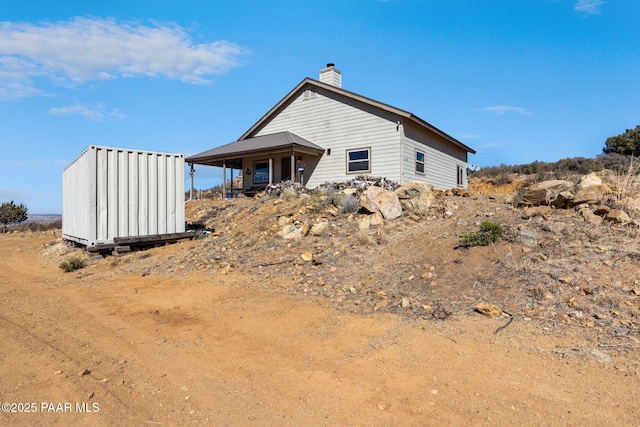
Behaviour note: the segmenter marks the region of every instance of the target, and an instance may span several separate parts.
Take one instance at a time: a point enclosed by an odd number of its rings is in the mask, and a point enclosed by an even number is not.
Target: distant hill
[[[62,215],[58,214],[29,214],[27,221],[24,222],[24,224],[34,223],[39,224],[52,223],[58,221],[62,219]]]

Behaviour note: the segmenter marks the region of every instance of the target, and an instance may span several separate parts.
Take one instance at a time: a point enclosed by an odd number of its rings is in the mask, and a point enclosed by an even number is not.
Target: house
[[[358,175],[381,176],[402,184],[414,180],[425,181],[440,189],[467,186],[467,155],[476,151],[411,113],[346,90],[341,87],[342,74],[332,63],[320,71],[319,80],[305,78],[236,141],[184,159],[188,163],[223,167],[226,187],[227,168],[243,171],[244,192],[286,180],[294,180],[312,188],[326,182],[348,180]]]

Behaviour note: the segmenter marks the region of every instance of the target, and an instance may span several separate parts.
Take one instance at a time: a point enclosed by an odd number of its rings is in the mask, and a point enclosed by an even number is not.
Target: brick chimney
[[[326,68],[320,70],[320,76],[319,80],[324,83],[338,87],[341,87],[341,83],[342,79],[341,72],[337,69],[333,63],[328,63]]]

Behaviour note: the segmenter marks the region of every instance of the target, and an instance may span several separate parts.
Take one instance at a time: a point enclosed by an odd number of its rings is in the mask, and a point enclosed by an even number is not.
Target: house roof
[[[243,140],[250,138],[258,131],[293,98],[299,93],[310,87],[317,87],[346,97],[397,115],[404,119],[414,123],[420,127],[432,132],[468,152],[475,154],[476,151],[410,112],[386,104],[344,89],[309,78],[306,78],[300,83],[238,139]]]
[[[291,132],[287,131],[243,139],[185,158],[185,161],[189,163],[204,164],[216,166],[221,166],[223,160],[227,160],[231,157],[235,158],[244,156],[287,151],[292,150],[296,152],[306,152],[319,155],[325,152],[323,148]]]

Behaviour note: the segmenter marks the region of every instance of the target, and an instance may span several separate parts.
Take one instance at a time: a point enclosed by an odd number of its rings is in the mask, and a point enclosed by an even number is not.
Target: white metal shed
[[[91,145],[63,170],[63,221],[62,232],[63,238],[91,247],[98,245],[113,244],[118,238],[143,238],[137,241],[144,241],[144,236],[155,236],[185,232],[184,189],[184,158],[182,154],[162,153]]]

